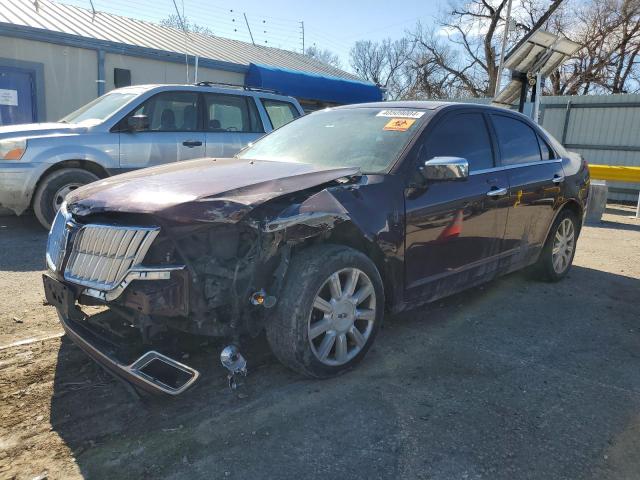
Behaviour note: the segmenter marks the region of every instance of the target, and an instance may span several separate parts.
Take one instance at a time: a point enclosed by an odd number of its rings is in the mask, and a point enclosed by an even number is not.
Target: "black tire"
[[[64,168],[51,173],[41,180],[34,195],[33,202],[33,209],[38,221],[48,230],[57,212],[57,208],[54,205],[56,198],[60,192],[67,188],[71,189],[99,180],[98,176],[86,170],[78,168]]]
[[[296,254],[292,259],[282,291],[274,312],[267,321],[266,331],[268,341],[274,354],[286,366],[309,377],[318,378],[328,378],[342,373],[354,367],[366,354],[374,340],[381,326],[384,313],[384,290],[380,274],[372,261],[359,251],[343,246],[329,244],[310,247]],[[375,314],[372,326],[364,344],[353,358],[342,365],[328,365],[320,361],[312,349],[308,329],[314,300],[330,275],[345,269],[356,269],[365,274],[364,281],[369,280],[375,294]],[[351,344],[350,348],[354,348],[352,337],[348,337]]]
[[[560,212],[556,218],[550,230],[544,246],[538,259],[532,269],[535,278],[549,282],[555,282],[559,281],[566,276],[571,268],[575,254],[578,237],[580,229],[576,215],[570,210],[565,209]],[[566,220],[570,221],[572,225],[574,234],[573,248],[565,267],[558,272],[554,267],[553,250],[555,237],[558,232],[561,225]]]

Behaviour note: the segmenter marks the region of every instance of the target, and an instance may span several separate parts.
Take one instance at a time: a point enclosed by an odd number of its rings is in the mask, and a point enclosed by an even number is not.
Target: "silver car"
[[[66,194],[80,186],[121,172],[161,164],[204,157],[230,157],[250,142],[302,115],[303,110],[294,98],[246,88],[202,83],[197,85],[152,85],[132,86],[111,91],[84,106],[55,123],[28,124],[0,127],[0,207],[7,208],[19,215],[31,207],[41,224],[48,228]]]

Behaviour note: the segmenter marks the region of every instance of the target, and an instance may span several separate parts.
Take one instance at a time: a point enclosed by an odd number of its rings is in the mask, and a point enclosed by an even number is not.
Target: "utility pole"
[[[502,73],[503,72],[504,58],[508,39],[508,35],[511,21],[511,14],[512,0],[507,0],[507,10],[505,22],[504,32],[500,58],[495,87],[494,96],[496,96],[500,90]]]
[[[246,14],[247,13],[243,13],[244,19],[249,32],[252,43],[255,47],[255,42],[252,33],[251,28],[250,28]]]
[[[301,27],[301,31],[302,47],[302,53],[305,54],[305,38],[304,23],[302,20],[300,23]]]

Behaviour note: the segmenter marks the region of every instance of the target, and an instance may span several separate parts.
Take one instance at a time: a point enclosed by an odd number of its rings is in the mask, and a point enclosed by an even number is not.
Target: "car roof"
[[[425,101],[386,101],[384,102],[375,102],[363,103],[341,106],[335,108],[406,108],[426,110],[434,110],[450,105],[457,105],[453,102]]]
[[[496,106],[472,102],[433,101],[388,101],[384,102],[375,102],[355,104],[333,107],[336,109],[374,108],[387,109],[401,109],[424,110],[436,111],[471,107],[497,113],[508,114],[521,118],[530,124],[535,124],[528,116],[513,110],[500,106]]]
[[[374,108],[397,109],[403,109],[407,108],[417,110],[438,110],[452,108],[472,107],[490,110],[500,112],[506,112],[517,113],[502,107],[488,105],[480,103],[468,102],[436,101],[422,101],[417,100],[413,101],[395,101],[375,102],[355,104],[334,107],[338,109],[361,108]]]
[[[246,87],[242,85],[222,84],[211,83],[210,85],[200,84],[148,84],[128,86],[113,90],[109,92],[133,93],[139,95],[153,90],[160,91],[170,91],[174,90],[189,91],[204,91],[216,93],[228,93],[232,91],[237,95],[247,95],[251,96],[256,95],[268,98],[293,98],[293,97],[273,91],[263,90],[256,88]]]

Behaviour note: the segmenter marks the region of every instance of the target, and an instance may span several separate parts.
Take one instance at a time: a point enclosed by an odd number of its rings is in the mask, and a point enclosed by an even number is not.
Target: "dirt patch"
[[[98,367],[63,336],[0,350],[0,478],[30,479],[44,473],[50,478],[385,478],[638,478],[640,474],[638,413],[640,406],[640,324],[637,304],[640,287],[640,222],[629,218],[633,209],[616,206],[601,225],[585,227],[580,239],[574,268],[566,280],[557,284],[537,283],[518,273],[395,318],[388,318],[368,358],[358,369],[340,378],[312,382],[286,370],[271,356],[263,338],[244,348],[251,374],[236,393],[229,392],[213,345],[194,360],[205,366],[204,377],[193,390],[173,401],[140,402]],[[46,236],[32,219],[0,218],[0,345],[61,332],[53,308],[42,305],[41,277]]]

